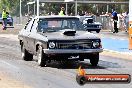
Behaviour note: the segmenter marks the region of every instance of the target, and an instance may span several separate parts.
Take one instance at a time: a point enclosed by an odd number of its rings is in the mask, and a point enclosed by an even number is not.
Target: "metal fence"
[[[114,27],[112,26],[114,26],[113,22],[114,24],[112,17],[111,16],[107,16],[103,15],[101,16],[95,16],[95,20],[96,22],[100,22],[102,25],[102,29],[110,30],[113,31]],[[118,29],[123,31],[124,29],[125,31],[128,30],[128,19],[130,18],[120,18],[119,14],[118,17],[117,25]]]
[[[112,17],[106,16],[97,16],[94,18],[96,18],[95,20],[96,22],[100,22],[102,25],[102,29],[107,29],[112,30],[113,28],[113,22],[111,18]]]
[[[23,16],[22,18],[18,17],[13,17],[13,20],[14,24],[20,24],[25,25],[27,23],[28,19],[28,17]]]

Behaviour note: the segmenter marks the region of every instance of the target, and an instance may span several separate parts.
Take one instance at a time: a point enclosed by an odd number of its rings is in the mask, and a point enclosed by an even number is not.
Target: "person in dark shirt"
[[[80,15],[80,16],[84,16],[85,14],[83,10],[81,14]]]
[[[114,23],[114,29],[113,33],[118,33],[117,23],[118,19],[117,12],[115,10],[112,14],[112,16]]]

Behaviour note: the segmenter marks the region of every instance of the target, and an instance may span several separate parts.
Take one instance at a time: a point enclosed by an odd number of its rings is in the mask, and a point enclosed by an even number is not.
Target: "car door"
[[[30,39],[31,37],[30,36],[32,27],[34,20],[33,18],[28,24],[25,30],[25,38],[26,42],[25,40],[26,45],[26,49],[30,52]]]
[[[35,53],[36,47],[35,43],[36,44],[35,42],[37,37],[37,33],[36,35],[37,31],[37,23],[38,25],[37,21],[39,20],[35,19],[33,22],[33,23],[29,32],[30,32],[28,38],[29,36],[29,41],[28,39],[29,43],[28,42],[29,46],[29,50],[31,53]]]
[[[28,33],[28,27],[31,20],[32,19],[29,19],[25,26],[20,32],[19,34],[19,38],[21,38],[22,42],[23,40],[24,46],[27,50],[28,48],[28,39],[27,41]]]

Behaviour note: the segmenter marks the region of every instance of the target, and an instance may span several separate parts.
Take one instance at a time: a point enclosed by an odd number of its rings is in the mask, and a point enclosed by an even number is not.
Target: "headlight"
[[[53,42],[49,42],[49,48],[55,48],[55,43]]]
[[[102,28],[101,24],[99,27],[100,28]]]
[[[100,25],[98,26],[96,27],[98,28],[102,28],[102,26]]]
[[[98,43],[100,42],[93,42],[93,46],[94,48],[98,48],[100,44]]]

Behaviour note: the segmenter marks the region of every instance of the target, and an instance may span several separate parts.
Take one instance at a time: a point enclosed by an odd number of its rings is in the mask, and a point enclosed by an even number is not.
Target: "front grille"
[[[96,28],[98,28],[98,25],[87,25],[87,27]]]
[[[57,47],[55,48],[60,49],[90,49],[92,46],[92,42],[88,41],[90,42],[61,42],[57,43]]]

